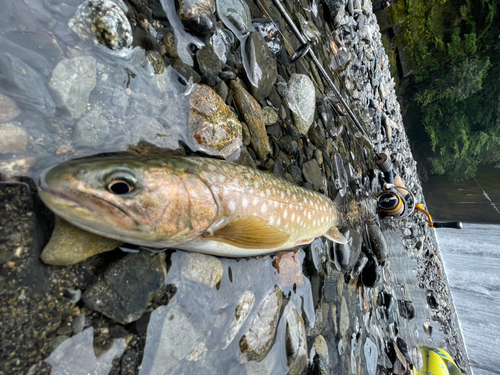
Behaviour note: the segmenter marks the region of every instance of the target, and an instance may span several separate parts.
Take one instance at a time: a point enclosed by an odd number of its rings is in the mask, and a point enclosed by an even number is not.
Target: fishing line
[[[474,176],[475,183],[476,182],[483,192],[483,194],[486,198],[491,204],[497,212],[498,213],[500,214],[500,212],[499,210],[489,196],[485,191],[483,188],[476,179]]]

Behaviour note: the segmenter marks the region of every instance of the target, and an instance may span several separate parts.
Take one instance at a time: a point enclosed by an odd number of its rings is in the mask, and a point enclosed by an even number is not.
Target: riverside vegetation
[[[407,111],[405,120],[416,156],[424,165],[424,175],[428,169],[433,174],[446,175],[456,181],[473,177],[479,165],[492,163],[500,168],[500,50],[498,2],[494,0],[441,0],[437,1],[409,0],[399,0],[381,17],[388,17],[392,27],[387,31],[384,44],[390,58],[394,76],[399,76],[396,81],[398,93],[405,103]]]

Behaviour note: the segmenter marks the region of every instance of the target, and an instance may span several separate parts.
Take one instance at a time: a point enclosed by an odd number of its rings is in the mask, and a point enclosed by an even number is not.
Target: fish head
[[[39,182],[39,195],[46,205],[55,213],[78,227],[103,236],[143,246],[156,247],[169,247],[184,243],[201,235],[217,219],[218,206],[211,190],[188,161],[181,158],[160,159],[141,157],[125,157],[121,156],[74,160],[56,166],[45,171],[41,176]]]

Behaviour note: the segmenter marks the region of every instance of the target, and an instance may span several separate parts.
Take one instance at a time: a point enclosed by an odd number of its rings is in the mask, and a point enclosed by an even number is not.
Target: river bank
[[[293,65],[287,59],[301,45],[271,1],[217,3],[219,19],[213,38],[190,39],[198,49],[193,55],[166,3],[166,13],[160,3],[116,2],[98,10],[112,13],[125,25],[108,46],[85,29],[86,22],[98,29],[84,9],[71,2],[54,8],[20,2],[25,18],[1,26],[17,33],[34,24],[42,42],[49,35],[55,47],[60,58],[30,61],[30,90],[40,93],[34,106],[19,78],[9,94],[15,99],[12,114],[1,131],[14,137],[1,163],[4,177],[23,175],[35,178],[48,164],[96,153],[126,151],[138,154],[212,155],[278,174],[296,184],[326,194],[338,203],[352,244],[344,248],[320,238],[303,249],[271,256],[234,260],[179,251],[127,253],[117,249],[88,257],[79,246],[96,238],[70,228],[49,254],[39,259],[54,227],[54,218],[34,194],[34,185],[1,185],[2,229],[0,288],[2,370],[9,374],[80,373],[140,374],[173,373],[321,374],[326,373],[403,373],[421,361],[416,344],[442,347],[456,358],[465,375],[471,373],[433,231],[419,215],[400,222],[379,222],[371,196],[381,189],[373,152],[387,152],[405,184],[423,202],[422,190],[405,133],[378,26],[369,1],[351,0],[304,4],[288,1],[283,3],[305,35],[316,43],[312,48],[371,139],[373,150],[364,140],[308,56]],[[373,255],[363,240],[369,224],[380,225],[387,244],[387,258]],[[2,61],[4,70],[17,58],[11,50]],[[226,16],[234,8],[241,19]]]

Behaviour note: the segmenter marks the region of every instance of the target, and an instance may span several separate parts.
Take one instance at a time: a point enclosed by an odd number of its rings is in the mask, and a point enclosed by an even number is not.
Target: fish
[[[68,161],[46,170],[41,174],[38,183],[38,193],[44,203],[56,214],[81,229],[106,237],[148,248],[173,248],[227,257],[248,257],[272,253],[311,243],[316,238],[322,236],[339,243],[346,243],[345,239],[336,226],[341,220],[336,204],[327,196],[293,184],[278,175],[225,161],[201,157],[156,157],[127,155],[96,157]]]

